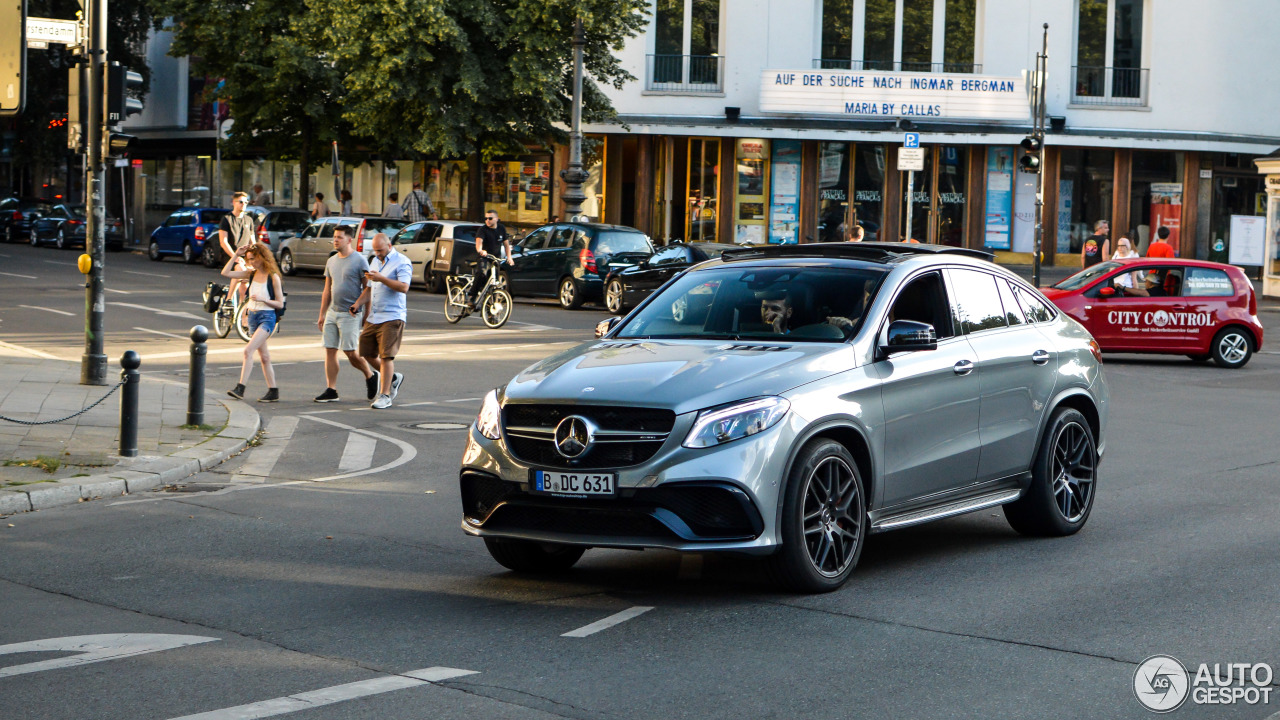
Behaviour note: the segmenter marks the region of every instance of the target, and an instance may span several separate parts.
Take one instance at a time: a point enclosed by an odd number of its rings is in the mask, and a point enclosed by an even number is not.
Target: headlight
[[[483,404],[476,421],[476,426],[479,432],[487,438],[495,440],[499,439],[500,435],[499,425],[500,421],[500,407],[496,392],[492,390],[484,398]]]
[[[789,410],[789,402],[781,397],[764,397],[728,406],[701,411],[693,427],[684,441],[683,446],[689,448],[706,448],[729,442],[764,431],[782,419]]]

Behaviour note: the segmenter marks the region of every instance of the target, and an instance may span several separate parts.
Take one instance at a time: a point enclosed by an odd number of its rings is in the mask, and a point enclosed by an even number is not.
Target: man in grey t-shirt
[[[333,245],[337,252],[328,259],[325,270],[325,283],[317,326],[322,332],[325,351],[325,369],[327,384],[325,391],[315,398],[315,402],[335,402],[339,400],[336,385],[339,366],[337,355],[339,348],[345,353],[351,365],[364,375],[369,400],[375,396],[378,385],[378,376],[357,352],[361,323],[356,304],[364,288],[365,282],[364,273],[370,268],[363,254],[353,251],[349,227],[339,226],[334,230]]]

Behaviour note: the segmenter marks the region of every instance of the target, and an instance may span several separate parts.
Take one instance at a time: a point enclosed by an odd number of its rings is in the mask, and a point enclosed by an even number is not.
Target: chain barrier
[[[0,421],[5,421],[22,425],[33,426],[61,423],[79,416],[91,410],[100,404],[113,394],[118,389],[128,381],[122,378],[121,381],[114,386],[104,395],[92,404],[72,414],[65,417],[53,420],[35,421],[22,420],[0,415]]]

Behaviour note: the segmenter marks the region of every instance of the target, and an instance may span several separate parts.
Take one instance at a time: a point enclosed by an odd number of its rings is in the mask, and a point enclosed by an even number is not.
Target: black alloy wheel
[[[217,249],[213,243],[206,242],[201,254],[201,261],[204,266],[208,268],[213,268],[219,266]]]
[[[1247,331],[1238,326],[1232,326],[1223,329],[1215,337],[1211,346],[1211,355],[1215,363],[1221,367],[1232,369],[1242,368],[1250,359],[1253,351],[1252,340]]]
[[[1061,407],[1051,417],[1044,433],[1032,472],[1031,484],[1019,499],[1003,506],[1007,521],[1019,533],[1031,536],[1066,536],[1078,532],[1088,519],[1095,499],[1099,455],[1092,430],[1084,416],[1073,408]]]
[[[868,527],[864,487],[856,462],[846,447],[830,439],[816,439],[802,448],[787,479],[781,528],[782,546],[771,558],[774,572],[781,584],[795,591],[813,593],[834,591],[845,583],[856,566],[864,545]]]

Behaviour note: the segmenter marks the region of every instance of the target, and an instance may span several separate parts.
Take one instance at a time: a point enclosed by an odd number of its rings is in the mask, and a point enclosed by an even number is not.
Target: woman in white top
[[[246,310],[251,337],[244,351],[239,383],[228,394],[237,399],[243,399],[248,381],[253,368],[253,357],[256,352],[262,364],[263,374],[269,390],[258,402],[278,402],[279,395],[267,345],[268,340],[275,329],[277,318],[276,311],[284,307],[281,275],[275,260],[268,246],[264,242],[240,247],[220,272],[226,278],[250,280]],[[243,255],[247,266],[244,270],[235,269],[235,264]]]
[[[1111,256],[1112,261],[1122,261],[1128,259],[1136,259],[1141,256],[1133,249],[1132,241],[1126,236],[1122,236],[1117,240],[1115,252]],[[1130,289],[1141,285],[1140,273],[1132,272],[1116,276],[1114,284]]]

